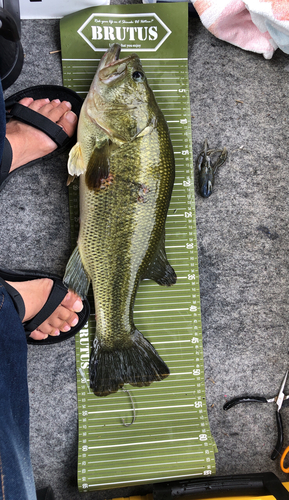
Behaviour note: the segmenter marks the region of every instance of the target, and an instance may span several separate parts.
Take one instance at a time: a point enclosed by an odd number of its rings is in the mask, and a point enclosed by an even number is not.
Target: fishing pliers
[[[288,375],[288,370],[287,370],[281,384],[279,392],[277,396],[268,399],[264,397],[256,396],[249,396],[237,397],[225,403],[223,407],[224,410],[228,410],[234,406],[240,403],[276,403],[277,407],[276,412],[276,419],[277,423],[278,437],[276,445],[272,453],[271,458],[274,461],[280,454],[283,444],[284,438],[283,431],[283,427],[282,420],[280,412],[283,407],[289,406],[289,395],[284,395],[284,389]]]

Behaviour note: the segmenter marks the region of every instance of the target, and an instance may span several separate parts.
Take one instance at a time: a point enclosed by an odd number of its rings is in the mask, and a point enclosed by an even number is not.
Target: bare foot
[[[76,313],[81,311],[83,307],[82,301],[76,294],[69,290],[68,292],[60,305],[56,309],[49,318],[38,327],[38,329],[31,333],[30,337],[36,340],[42,340],[48,337],[48,335],[56,336],[60,334],[60,332],[68,332],[71,328],[77,324],[79,319]],[[23,322],[30,320],[38,313],[45,304],[50,294],[53,284],[53,280],[46,278],[22,282],[7,282],[18,291],[21,295],[25,305],[25,315],[23,319]]]
[[[21,122],[15,119],[11,119],[6,126],[6,136],[10,143],[13,153],[12,164],[10,170],[11,171],[31,161],[44,156],[54,151],[57,147],[53,140],[48,137],[45,133],[31,126]],[[44,99],[33,100],[30,96],[19,101],[19,103],[45,116],[62,127],[70,138],[73,134],[77,124],[77,116],[71,110],[71,105],[68,101],[64,101]]]

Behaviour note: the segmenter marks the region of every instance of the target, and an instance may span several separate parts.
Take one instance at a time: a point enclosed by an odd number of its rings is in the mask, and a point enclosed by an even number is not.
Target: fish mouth
[[[98,69],[101,71],[104,68],[109,66],[119,60],[119,58],[121,50],[121,46],[118,44],[113,44],[105,53],[100,61]]]
[[[125,75],[127,67],[128,62],[137,57],[136,54],[132,54],[126,58],[120,59],[119,58],[121,50],[121,46],[118,44],[113,44],[103,56],[99,64],[97,72],[98,78],[102,81],[106,83],[110,83],[120,79]]]

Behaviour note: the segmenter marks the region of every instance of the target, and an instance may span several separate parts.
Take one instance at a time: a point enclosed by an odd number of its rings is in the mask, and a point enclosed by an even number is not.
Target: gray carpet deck
[[[227,162],[219,169],[212,196],[205,200],[196,193],[196,207],[207,401],[211,429],[219,450],[216,458],[218,475],[274,471],[283,482],[288,478],[281,472],[278,461],[271,461],[270,456],[276,441],[275,408],[271,405],[241,405],[225,413],[222,408],[226,399],[245,393],[272,396],[276,394],[288,364],[289,273],[288,260],[289,235],[288,230],[288,97],[289,57],[278,50],[270,61],[257,54],[246,52],[213,37],[196,18],[191,18],[189,28],[189,65],[192,120],[193,148],[195,159],[207,136],[210,147],[227,147],[229,154]],[[31,402],[31,451],[37,488],[51,483],[57,500],[98,499],[139,494],[150,490],[145,488],[79,494],[76,483],[77,443],[77,409],[74,343],[73,339],[54,347],[29,347],[29,382]],[[65,188],[66,169],[59,165],[64,186],[60,190],[55,182],[55,168],[46,167],[43,172],[36,167],[18,173],[0,195],[2,216],[0,233],[3,249],[0,263],[7,266],[46,269],[62,273],[70,252],[69,221]],[[62,83],[60,55],[48,53],[60,48],[58,22],[53,20],[22,21],[22,42],[25,54],[23,71],[15,84],[6,92],[7,96],[30,85]],[[289,445],[289,409],[284,409],[285,444]],[[41,219],[34,215],[40,207]]]

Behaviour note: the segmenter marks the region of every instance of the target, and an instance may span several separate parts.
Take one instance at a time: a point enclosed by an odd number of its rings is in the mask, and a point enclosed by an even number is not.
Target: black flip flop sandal
[[[67,332],[60,332],[60,336],[50,336],[43,340],[35,340],[30,337],[31,332],[38,328],[54,311],[59,305],[67,294],[68,289],[63,283],[61,278],[52,274],[33,271],[13,271],[5,269],[0,269],[0,283],[2,283],[12,300],[19,316],[22,322],[25,312],[25,306],[22,298],[18,291],[5,281],[15,282],[26,281],[42,278],[50,278],[54,282],[53,287],[46,303],[37,315],[29,321],[22,323],[27,337],[28,344],[46,345],[58,343],[67,339],[77,334],[87,322],[90,312],[90,307],[87,298],[83,299],[83,308],[81,312],[77,313],[79,320],[77,325]]]
[[[52,85],[37,85],[16,93],[5,100],[6,116],[6,122],[13,118],[30,125],[46,133],[58,146],[56,150],[41,158],[32,161],[16,169],[9,173],[12,161],[12,150],[9,141],[5,138],[3,155],[0,167],[0,192],[11,177],[22,169],[40,162],[48,160],[64,152],[69,151],[76,141],[76,134],[70,138],[61,127],[47,118],[23,105],[18,102],[25,97],[31,97],[35,100],[45,98],[49,98],[50,100],[57,99],[61,101],[69,101],[72,106],[72,110],[78,117],[83,101],[83,100],[77,93],[70,89],[62,86]]]

